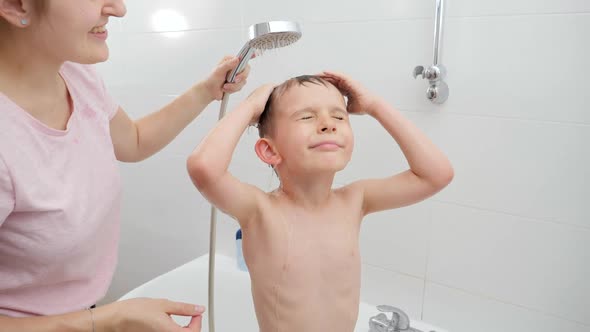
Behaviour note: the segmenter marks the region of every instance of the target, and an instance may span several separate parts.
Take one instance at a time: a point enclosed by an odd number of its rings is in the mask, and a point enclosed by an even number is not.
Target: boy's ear
[[[255,145],[255,149],[256,153],[261,160],[265,163],[273,167],[280,163],[282,159],[275,149],[272,144],[268,139],[264,138],[260,138]]]

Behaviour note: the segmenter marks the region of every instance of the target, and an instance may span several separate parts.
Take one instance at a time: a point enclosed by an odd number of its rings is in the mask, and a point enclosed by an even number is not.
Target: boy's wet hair
[[[269,136],[272,131],[272,115],[273,117],[272,105],[276,100],[287,91],[294,86],[304,86],[309,83],[313,84],[322,85],[327,87],[331,83],[317,75],[302,75],[289,79],[280,85],[275,87],[268,100],[263,111],[260,116],[257,126],[261,138]]]

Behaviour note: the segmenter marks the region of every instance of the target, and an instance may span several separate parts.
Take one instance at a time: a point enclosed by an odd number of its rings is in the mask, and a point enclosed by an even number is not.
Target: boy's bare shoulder
[[[349,220],[355,225],[359,225],[362,220],[363,214],[363,202],[362,193],[356,185],[353,183],[332,190],[333,196],[331,207],[332,211],[332,217],[342,221]]]
[[[355,182],[333,189],[332,191],[336,198],[346,203],[348,207],[353,208],[358,205],[362,204],[362,200],[363,196],[362,187],[356,182]]]
[[[257,197],[256,201],[258,206],[257,211],[259,212],[257,216],[252,216],[257,219],[262,219],[262,217],[277,210],[281,206],[282,202],[282,198],[278,194],[276,190],[271,191],[269,192],[261,190],[263,189],[259,189],[256,193]]]

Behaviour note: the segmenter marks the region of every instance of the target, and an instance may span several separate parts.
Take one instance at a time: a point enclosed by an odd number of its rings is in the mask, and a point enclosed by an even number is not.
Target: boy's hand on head
[[[275,84],[264,84],[253,91],[241,104],[253,112],[252,117],[251,124],[257,123],[260,116],[264,110],[266,104],[275,87],[278,86]]]
[[[204,82],[204,85],[208,94],[215,100],[221,100],[224,93],[233,93],[241,90],[246,83],[250,71],[250,67],[248,64],[235,78],[234,83],[226,83],[227,75],[239,65],[239,58],[235,56],[225,56],[215,68],[209,76]]]
[[[341,73],[332,72],[328,71],[324,71],[318,75],[328,81],[341,91],[342,94],[347,97],[348,101],[347,106],[347,111],[352,114],[371,114],[373,110],[373,106],[375,103],[375,96],[371,93],[359,83],[351,78]]]

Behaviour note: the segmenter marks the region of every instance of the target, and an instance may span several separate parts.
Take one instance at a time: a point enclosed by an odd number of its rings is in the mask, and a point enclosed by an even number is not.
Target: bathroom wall
[[[402,308],[414,319],[423,320],[455,332],[590,331],[590,209],[584,208],[590,200],[590,109],[586,67],[590,56],[590,2],[586,0],[508,0],[486,1],[448,0],[441,61],[447,68],[450,97],[444,105],[432,105],[425,97],[426,81],[411,76],[414,66],[432,64],[434,0],[301,1],[253,0],[184,0],[150,1],[129,0],[127,18],[110,20],[111,61],[98,66],[112,94],[132,117],[140,117],[162,106],[209,73],[222,56],[236,53],[245,42],[248,25],[262,21],[286,19],[302,23],[303,39],[289,48],[271,51],[252,61],[250,81],[242,92],[232,95],[229,110],[262,82],[279,82],[296,75],[329,69],[345,72],[391,102],[426,133],[448,155],[455,168],[455,180],[438,195],[414,206],[368,216],[362,228],[363,300],[376,304],[390,304]],[[208,251],[209,205],[191,185],[185,169],[185,159],[216,121],[219,103],[213,103],[178,138],[158,155],[139,164],[122,164],[124,200],[120,263],[106,301],[113,300],[142,283]],[[360,116],[352,118],[357,147],[349,167],[336,177],[338,186],[362,177],[386,175],[406,169],[407,164],[399,149],[374,119]],[[271,171],[258,160],[252,149],[258,134],[254,128],[245,133],[230,168],[241,179],[270,190],[277,182]],[[236,223],[223,215],[218,226],[218,252],[234,255]]]

